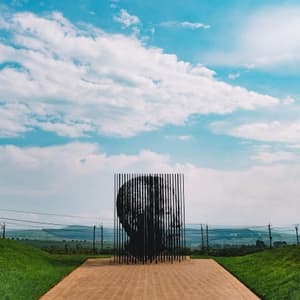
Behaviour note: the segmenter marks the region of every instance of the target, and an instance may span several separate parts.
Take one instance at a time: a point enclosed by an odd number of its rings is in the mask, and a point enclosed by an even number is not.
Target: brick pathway
[[[43,300],[74,300],[78,299],[89,300],[102,300],[120,299],[155,300],[176,299],[185,300],[202,299],[209,300],[228,299],[232,300],[249,299],[259,299],[239,281],[213,260],[209,259],[188,260],[184,262],[171,264],[133,265],[114,265],[107,259],[89,259],[41,298]]]

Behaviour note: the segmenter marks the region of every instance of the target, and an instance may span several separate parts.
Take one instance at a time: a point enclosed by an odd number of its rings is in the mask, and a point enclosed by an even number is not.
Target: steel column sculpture
[[[136,263],[169,262],[180,261],[184,259],[185,239],[185,210],[184,187],[184,178],[183,174],[115,174],[114,178],[115,196],[114,231],[114,263]]]

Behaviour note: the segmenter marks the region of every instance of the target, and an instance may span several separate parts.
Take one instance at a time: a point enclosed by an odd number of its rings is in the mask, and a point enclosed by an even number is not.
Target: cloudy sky
[[[0,209],[24,210],[98,217],[102,220],[111,220],[113,210],[113,174],[117,172],[183,172],[186,179],[186,218],[188,222],[207,222],[211,224],[299,224],[300,197],[300,6],[298,1],[286,1],[236,0],[139,1],[57,0],[5,0],[0,2]],[[7,213],[0,211],[0,217]]]

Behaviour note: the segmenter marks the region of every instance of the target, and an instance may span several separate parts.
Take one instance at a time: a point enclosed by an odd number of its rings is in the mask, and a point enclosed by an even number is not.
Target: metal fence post
[[[201,248],[202,252],[204,249],[204,237],[203,226],[201,223],[201,242],[202,240]]]
[[[209,248],[209,241],[208,230],[208,226],[206,223],[206,238],[207,252],[208,254]]]
[[[100,246],[101,248],[101,252],[103,249],[103,224],[101,224],[100,229],[100,236],[101,242]]]
[[[271,228],[271,224],[268,225],[269,239],[269,247],[271,250],[272,246],[272,239]]]
[[[96,249],[95,248],[95,237],[96,227],[94,224],[93,229],[93,250],[94,254]]]

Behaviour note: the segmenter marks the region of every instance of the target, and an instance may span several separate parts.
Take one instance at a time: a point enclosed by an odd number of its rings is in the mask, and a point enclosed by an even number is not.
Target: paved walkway
[[[184,262],[171,264],[133,265],[114,265],[107,259],[89,259],[41,298],[43,300],[75,300],[79,299],[88,300],[99,300],[103,299],[107,300],[116,299],[127,300],[131,299],[144,300],[162,300],[171,299],[190,300],[197,299],[214,300],[223,299],[229,300],[252,299],[259,299],[239,281],[213,260],[209,259],[188,260]]]

